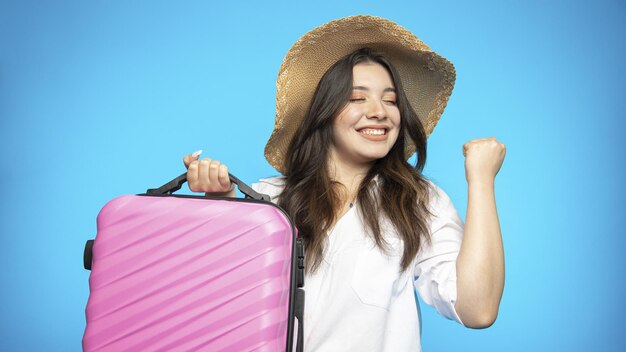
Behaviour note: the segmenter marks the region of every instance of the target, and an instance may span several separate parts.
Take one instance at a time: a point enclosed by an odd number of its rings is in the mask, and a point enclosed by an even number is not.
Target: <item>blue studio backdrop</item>
[[[302,34],[321,24],[347,15],[368,14],[389,18],[409,29],[457,66],[457,84],[444,115],[429,140],[429,155],[425,173],[449,194],[463,217],[467,200],[461,144],[474,138],[494,136],[507,145],[507,156],[496,182],[496,192],[506,254],[506,286],[497,322],[487,330],[470,330],[443,318],[422,303],[424,351],[624,351],[625,276],[624,185],[624,143],[626,11],[623,1],[537,1],[312,1],[308,2],[112,1],[0,1],[0,178],[1,182],[0,261],[0,351],[80,351],[85,322],[89,272],[82,268],[83,245],[96,231],[95,219],[102,205],[118,195],[140,193],[183,172],[182,156],[199,149],[229,165],[231,171],[246,182],[277,174],[263,158],[263,149],[273,127],[276,74],[286,51]]]

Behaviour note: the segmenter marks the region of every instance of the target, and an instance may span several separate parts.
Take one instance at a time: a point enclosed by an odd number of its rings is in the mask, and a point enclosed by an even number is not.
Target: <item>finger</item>
[[[476,143],[484,141],[490,141],[495,139],[495,137],[485,137],[483,138],[477,138],[470,141],[469,143],[473,143],[472,142]]]
[[[187,179],[190,190],[195,192],[197,188],[198,178],[198,174],[199,162],[196,160],[190,163],[188,168],[187,175]]]
[[[496,139],[495,135],[494,137],[491,137],[487,140],[489,140],[489,142],[497,144],[502,144]]]
[[[219,180],[219,168],[221,164],[218,160],[212,160],[209,166],[209,179],[211,183],[214,187],[219,187],[221,186]]]
[[[183,157],[184,166],[188,168],[191,162],[195,160],[198,160],[200,155],[202,154],[202,150],[199,150],[191,154],[189,154]]]
[[[206,187],[210,185],[209,171],[209,167],[211,160],[212,159],[205,158],[199,161],[199,170],[198,174],[199,180],[199,184],[203,187],[202,191],[207,191]]]
[[[221,164],[219,168],[219,174],[218,172],[219,177],[219,181],[221,185],[225,188],[230,188],[230,182],[231,184],[228,174],[228,169],[226,165],[222,164]]]

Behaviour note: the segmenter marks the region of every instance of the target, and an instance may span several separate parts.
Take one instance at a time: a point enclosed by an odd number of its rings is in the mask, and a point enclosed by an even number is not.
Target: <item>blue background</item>
[[[264,160],[263,148],[273,126],[276,75],[284,54],[303,33],[330,20],[354,14],[371,14],[389,18],[409,29],[457,66],[457,85],[445,114],[429,140],[429,159],[424,173],[448,192],[463,216],[467,201],[461,145],[472,138],[495,136],[507,145],[507,156],[497,180],[497,200],[505,246],[507,281],[497,323],[487,330],[471,330],[439,317],[432,308],[423,308],[423,347],[425,351],[625,351],[623,322],[625,289],[624,172],[625,45],[626,7],[621,1],[335,1],[295,2],[105,1],[2,1],[0,7],[0,176],[2,187],[0,233],[0,283],[0,351],[79,351],[85,320],[89,272],[82,268],[83,243],[95,235],[95,217],[109,199],[160,185],[183,171],[182,156],[199,149],[229,165],[231,171],[247,182],[277,174]]]

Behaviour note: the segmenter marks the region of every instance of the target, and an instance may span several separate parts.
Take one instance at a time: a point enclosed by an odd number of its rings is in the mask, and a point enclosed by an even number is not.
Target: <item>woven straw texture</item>
[[[344,18],[327,23],[310,31],[300,38],[290,49],[286,55],[278,73],[276,99],[276,113],[274,130],[265,148],[265,157],[271,165],[283,174],[287,149],[297,129],[303,120],[312,99],[313,94],[322,76],[335,62],[359,48],[367,47],[385,53],[398,72],[406,94],[412,107],[419,117],[428,135],[432,132],[443,112],[453,89],[456,75],[452,63],[431,50],[426,44],[409,31],[393,22],[379,17],[361,15]],[[410,144],[407,148],[407,157],[414,153],[416,147]]]

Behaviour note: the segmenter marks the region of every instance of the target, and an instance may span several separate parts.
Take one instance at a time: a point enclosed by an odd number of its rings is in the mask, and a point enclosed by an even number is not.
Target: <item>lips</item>
[[[367,140],[374,142],[382,142],[387,140],[390,128],[386,126],[366,126],[356,130],[361,136]]]
[[[358,130],[358,132],[367,135],[376,136],[385,135],[387,131],[385,128],[366,128]]]

